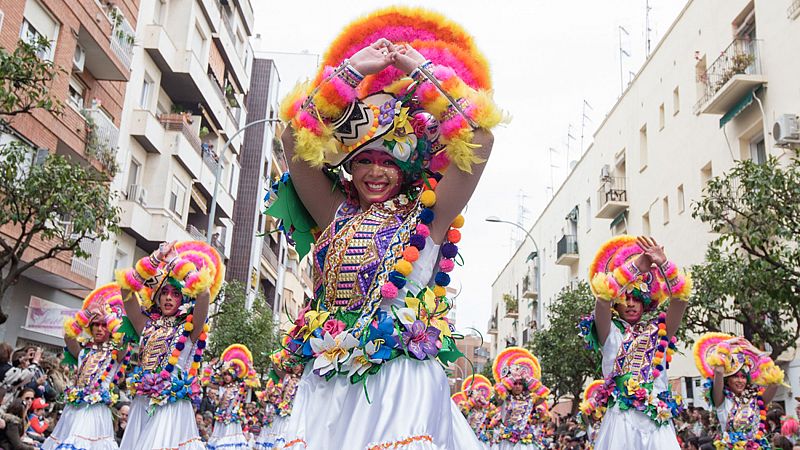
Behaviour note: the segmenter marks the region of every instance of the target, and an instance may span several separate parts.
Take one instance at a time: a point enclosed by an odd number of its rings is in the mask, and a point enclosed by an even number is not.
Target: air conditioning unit
[[[606,164],[601,169],[601,179],[605,179],[610,178],[611,174],[610,176],[611,170],[610,165]]]
[[[85,51],[81,45],[77,44],[76,45],[73,57],[73,72],[80,73],[84,70],[85,60],[86,55]]]
[[[792,114],[782,114],[773,125],[773,136],[777,146],[790,146],[800,144],[800,125],[799,116]]]

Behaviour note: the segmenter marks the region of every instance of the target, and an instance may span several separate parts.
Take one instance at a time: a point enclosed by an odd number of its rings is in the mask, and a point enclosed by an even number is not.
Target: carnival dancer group
[[[254,357],[244,345],[232,344],[210,366],[202,366],[209,332],[208,313],[224,282],[224,263],[212,246],[196,241],[166,243],[87,297],[80,312],[65,324],[66,351],[79,367],[62,420],[43,446],[48,449],[115,449],[109,406],[123,383],[133,399],[122,450],[191,449],[299,449],[530,450],[543,448],[542,424],[550,419],[549,389],[542,384],[542,367],[532,353],[518,346],[501,351],[492,365],[493,382],[479,374],[469,377],[452,401],[445,367],[462,356],[455,343],[459,336],[447,316],[453,306],[452,271],[463,260],[459,251],[464,209],[478,183],[493,146],[491,129],[507,119],[491,98],[492,86],[486,61],[467,32],[443,16],[422,9],[394,7],[375,12],[350,24],[331,45],[314,80],[298,85],[281,104],[281,119],[288,125],[281,139],[290,172],[274,184],[266,213],[275,217],[302,257],[308,253],[314,272],[313,293],[271,357],[273,369],[263,387],[254,369]],[[663,248],[650,237],[617,236],[602,246],[590,267],[589,281],[596,300],[595,311],[578,325],[590,348],[601,352],[603,379],[590,385],[580,408],[593,430],[594,449],[678,449],[672,420],[681,410],[681,399],[669,390],[667,372],[691,289],[691,278],[666,257]],[[767,448],[760,425],[764,404],[770,400],[784,375],[766,355],[742,338],[713,334],[700,339],[696,350],[699,369],[709,380],[710,398],[725,426],[722,448],[741,448],[742,441]],[[206,445],[199,436],[192,406],[204,386],[218,393],[213,432]],[[260,432],[252,442],[244,436],[242,406],[249,399],[257,399],[264,409]]]

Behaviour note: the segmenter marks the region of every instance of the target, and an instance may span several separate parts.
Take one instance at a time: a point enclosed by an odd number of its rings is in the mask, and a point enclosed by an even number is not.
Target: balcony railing
[[[99,240],[87,237],[82,239],[79,244],[81,250],[90,255],[88,258],[80,258],[73,255],[71,261],[71,271],[76,274],[90,280],[96,279],[98,266],[100,245]]]
[[[97,107],[95,107],[81,111],[87,123],[86,155],[96,159],[105,167],[109,170],[116,166],[116,160],[119,137],[119,130],[110,118]]]
[[[570,265],[578,260],[578,247],[577,236],[573,235],[564,235],[559,241],[557,245],[557,264]]]
[[[705,74],[700,75],[702,81],[705,85],[705,91],[695,106],[695,112],[719,113],[717,108],[713,111],[708,111],[708,105],[721,90],[738,76],[755,76],[762,75],[760,60],[760,40],[744,39],[735,39],[708,68]],[[762,80],[754,80],[759,84]],[[736,101],[740,98],[736,98],[732,101]]]
[[[125,18],[120,10],[113,6],[108,13],[113,26],[110,38],[110,45],[112,50],[122,63],[124,67],[131,67],[132,60],[135,41],[135,30]]]
[[[497,324],[497,320],[496,316],[492,316],[489,321],[488,324],[488,333],[491,334],[497,334],[498,332]]]
[[[193,225],[187,223],[186,230],[195,240],[207,242],[207,236],[205,231],[197,228]],[[215,239],[212,237],[211,245],[218,250],[219,253],[224,257],[225,252],[225,248],[224,243],[219,239]]]
[[[265,235],[263,242],[261,251],[262,255],[274,269],[278,267],[278,260],[277,256],[269,246],[269,241],[270,237]]]
[[[172,113],[159,115],[159,121],[167,131],[176,131],[181,132],[193,148],[200,154],[202,154],[202,146],[204,145],[197,134],[187,121],[187,117],[181,113]]]
[[[622,211],[628,208],[626,181],[626,177],[602,177],[597,193],[597,218],[612,218],[618,215]]]

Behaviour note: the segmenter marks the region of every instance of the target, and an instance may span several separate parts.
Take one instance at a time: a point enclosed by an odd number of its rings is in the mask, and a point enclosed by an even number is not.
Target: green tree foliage
[[[209,335],[209,349],[206,353],[208,359],[219,357],[223,350],[232,344],[243,344],[248,347],[253,355],[256,370],[263,375],[269,370],[269,355],[277,348],[278,342],[277,335],[278,331],[275,326],[271,309],[260,291],[256,296],[250,310],[246,309],[247,294],[244,286],[240,281],[236,280],[226,284],[219,298],[220,308],[218,312],[211,317],[213,321]]]
[[[694,297],[686,314],[684,334],[688,331],[698,334],[703,332],[720,330],[723,321],[735,321],[743,326],[746,337],[757,345],[769,344],[773,358],[793,347],[800,336],[800,248],[797,243],[800,232],[800,156],[797,150],[789,150],[781,161],[771,156],[762,165],[749,160],[738,162],[729,172],[708,182],[702,199],[693,208],[693,216],[707,224],[720,236],[709,245],[705,263],[692,267],[695,284]]]
[[[114,204],[115,196],[108,187],[109,175],[73,162],[63,156],[36,149],[13,137],[0,146],[0,225],[9,232],[0,234],[0,298],[4,298],[6,291],[17,282],[24,272],[44,261],[63,255],[85,258],[90,256],[80,245],[89,241],[108,239],[117,229],[119,210]],[[11,127],[9,120],[37,109],[41,109],[58,114],[61,104],[51,96],[48,85],[59,71],[52,62],[41,59],[37,56],[50,47],[45,40],[36,44],[21,43],[12,53],[0,48],[0,136],[9,134]],[[4,323],[8,316],[0,309],[0,323]],[[34,250],[33,242],[38,242]]]
[[[564,396],[569,395],[578,398],[587,382],[600,377],[599,354],[586,349],[583,340],[578,334],[577,325],[582,317],[593,310],[595,301],[587,282],[581,282],[576,285],[571,285],[564,288],[549,307],[548,318],[548,327],[534,333],[529,348],[538,358],[542,367],[543,383],[550,388],[557,402]],[[573,414],[577,409],[578,402],[573,402],[572,409]]]

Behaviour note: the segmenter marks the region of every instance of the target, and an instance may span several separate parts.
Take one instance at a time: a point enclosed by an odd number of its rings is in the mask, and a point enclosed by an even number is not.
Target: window
[[[53,15],[37,0],[27,0],[24,11],[24,16],[20,32],[20,38],[25,41],[31,43],[35,42],[41,37],[46,39],[51,43],[50,48],[42,52],[39,57],[43,59],[52,60],[55,46],[58,37],[59,25]]]
[[[164,23],[163,19],[164,7],[163,9],[164,4],[164,0],[155,0],[154,2],[153,23],[159,25]]]
[[[71,106],[80,111],[84,108],[84,101],[85,87],[82,82],[78,79],[76,77],[72,76],[69,81],[68,92],[68,102]]]
[[[659,131],[664,129],[665,125],[665,105],[662,103],[659,107]]]
[[[651,231],[650,220],[649,212],[645,213],[642,217],[642,235],[647,236],[651,235]]]
[[[640,130],[640,147],[639,151],[640,163],[640,172],[646,170],[648,161],[647,125],[645,124]]]
[[[673,91],[673,115],[677,115],[680,110],[680,95],[679,88],[677,85]]]
[[[145,74],[140,95],[139,106],[143,109],[149,109],[150,100],[152,96],[151,94],[153,90],[154,83],[150,77],[146,74]]]
[[[186,194],[186,188],[177,178],[173,178],[172,187],[170,194],[169,207],[170,210],[182,217]]]
[[[758,164],[764,164],[767,158],[766,155],[766,148],[764,139],[762,135],[760,135],[752,140],[749,145],[750,153],[750,159],[754,162]]]
[[[130,162],[128,173],[128,186],[135,185],[139,185],[139,174],[141,171],[141,164],[137,160],[132,158]]]
[[[677,191],[677,201],[678,213],[680,214],[684,212],[685,208],[684,186],[682,184],[678,186]]]
[[[1,9],[0,12],[0,32],[2,31],[2,27],[4,19],[4,13]]]
[[[669,223],[670,217],[669,199],[668,196],[665,196],[662,201],[662,205],[663,211],[662,215],[663,217],[663,224],[666,225]]]
[[[236,164],[231,164],[231,173],[229,186],[228,191],[231,195],[235,195],[238,184],[239,169]]]
[[[704,188],[705,186],[712,177],[713,176],[712,169],[712,163],[708,162],[705,166],[701,168],[701,188]]]
[[[202,30],[197,23],[195,26],[194,32],[192,36],[192,49],[198,56],[203,54],[206,39]]]
[[[585,212],[586,222],[586,228],[587,232],[591,230],[591,217],[592,219],[591,210],[591,197],[586,199],[585,205],[585,209],[586,213]]]
[[[117,269],[126,267],[130,265],[127,262],[127,253],[117,247],[114,260],[114,273]]]

